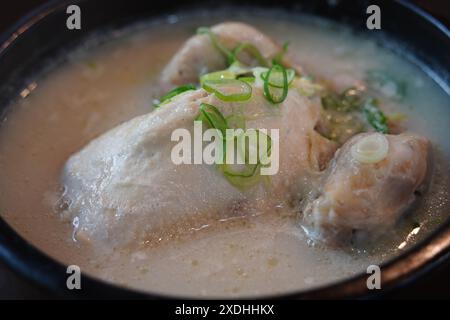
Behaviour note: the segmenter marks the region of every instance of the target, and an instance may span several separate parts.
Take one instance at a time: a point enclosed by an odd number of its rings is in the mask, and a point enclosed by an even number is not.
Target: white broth
[[[80,265],[82,271],[99,278],[131,288],[172,295],[217,297],[266,295],[303,290],[331,283],[365,271],[369,265],[381,263],[401,253],[428,234],[447,218],[450,211],[448,163],[450,156],[450,145],[447,140],[450,121],[449,96],[416,66],[365,38],[355,35],[344,27],[313,18],[261,11],[250,15],[215,14],[208,16],[199,12],[131,27],[119,33],[97,36],[75,51],[67,54],[69,59],[65,64],[52,67],[50,72],[32,78],[33,89],[28,95],[26,91],[11,105],[0,129],[0,211],[3,218],[26,239],[43,251],[63,263]],[[293,209],[281,207],[271,214],[206,222],[200,226],[178,233],[176,228],[169,229],[160,237],[121,248],[94,246],[74,240],[72,220],[61,214],[58,201],[61,188],[59,181],[61,169],[68,158],[97,136],[123,122],[151,111],[153,102],[158,95],[152,87],[165,65],[182,44],[200,26],[207,26],[226,20],[244,21],[255,26],[281,43],[289,40],[289,49],[301,58],[300,63],[309,73],[329,81],[339,90],[363,82],[369,70],[387,70],[397,78],[405,80],[407,87],[404,100],[398,101],[381,97],[384,111],[406,113],[405,128],[430,139],[434,155],[434,172],[429,189],[418,205],[384,241],[371,244],[367,250],[331,248],[310,242],[299,225]],[[419,222],[419,234],[406,238]]]

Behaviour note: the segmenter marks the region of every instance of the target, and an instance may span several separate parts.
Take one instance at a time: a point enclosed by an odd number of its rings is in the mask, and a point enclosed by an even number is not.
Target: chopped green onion
[[[273,64],[277,64],[281,65],[284,57],[288,50],[289,46],[289,42],[285,42],[282,47],[282,50],[272,59]]]
[[[264,157],[269,157],[271,152],[272,142],[270,137],[259,130],[255,130],[257,137],[256,146],[250,146],[250,140],[248,144],[243,141],[244,145],[244,149],[238,147],[238,151],[241,151],[241,154],[244,153],[245,165],[235,165],[223,164],[221,167],[222,172],[228,181],[233,185],[241,189],[253,186],[260,181],[261,176],[259,175],[259,171],[262,165],[260,160]],[[257,152],[257,160],[255,164],[249,163],[249,156],[250,148]],[[266,146],[266,150],[260,150],[260,144],[261,138],[265,138],[267,141]]]
[[[264,95],[271,103],[276,104],[283,102],[286,98],[288,93],[288,78],[286,70],[282,65],[274,64],[269,70],[266,76],[263,80],[264,80]],[[275,78],[277,82],[280,78],[281,73],[282,84],[283,84],[282,88],[277,88],[273,89],[272,83],[273,83]],[[281,89],[281,93],[280,92]]]
[[[252,69],[253,74],[255,78],[255,82],[254,85],[255,87],[262,88],[264,85],[264,81],[262,77],[261,78],[261,74],[266,72],[270,69],[262,67],[261,67],[256,67]]]
[[[234,79],[224,79],[222,80],[209,80],[204,82],[202,87],[207,91],[216,95],[220,100],[229,102],[240,101],[244,101],[250,99],[252,94],[252,87],[246,82]]]
[[[241,190],[249,189],[257,184],[261,181],[262,176],[258,174],[258,170],[260,169],[260,165],[254,165],[248,166],[246,170],[241,172],[241,174],[237,174],[229,165],[224,164],[219,167],[227,181],[232,185]]]
[[[272,141],[270,137],[259,130],[254,129],[257,137],[256,146],[252,145],[252,140],[248,139],[248,144],[245,138],[239,142],[239,137],[232,135],[232,139],[235,139],[238,143],[234,145],[238,152],[240,152],[242,159],[244,159],[244,164],[233,165],[225,163],[218,165],[219,169],[223,174],[227,181],[237,188],[244,189],[252,186],[259,182],[262,178],[259,173],[260,168],[265,164],[265,160],[270,156],[272,145]],[[228,139],[226,132],[227,128],[241,129],[245,129],[245,119],[243,115],[239,114],[233,114],[225,119],[221,112],[215,106],[201,102],[200,109],[200,116],[196,119],[206,122],[208,126],[221,132],[224,140]],[[250,151],[257,152],[256,163],[250,163]],[[226,143],[224,143],[223,158],[226,159]],[[267,139],[265,145],[260,145],[261,139]],[[265,150],[260,149],[265,146]],[[242,158],[242,152],[244,152],[244,156]],[[243,149],[239,148],[243,146]]]
[[[259,167],[259,163],[255,164],[235,165],[224,164],[222,168],[223,172],[226,177],[236,177],[247,178],[251,177],[255,175],[256,171]],[[239,167],[241,169],[235,169]]]
[[[240,62],[236,61],[230,65],[227,69],[210,73],[204,75],[200,77],[200,84],[202,85],[204,81],[211,80],[234,79],[252,73],[253,69],[242,66]]]
[[[256,83],[255,82],[255,77],[249,76],[241,76],[243,77],[238,77],[238,80],[246,82],[250,84]]]
[[[265,58],[263,56],[260,51],[257,47],[250,43],[245,42],[238,45],[232,52],[232,56],[231,61],[229,61],[230,64],[236,61],[239,61],[238,56],[241,51],[245,51],[254,57],[257,61],[260,66],[267,67],[269,66],[269,64]]]
[[[210,28],[205,27],[201,27],[197,29],[197,34],[202,35],[207,35],[210,39],[211,42],[216,49],[217,49],[226,57],[227,61],[233,61],[234,57],[233,53],[222,44],[220,42],[217,38],[217,35],[210,30]]]
[[[232,63],[227,70],[234,73],[237,77],[238,76],[244,75],[252,73],[252,70],[254,69],[247,67],[243,66],[239,61],[236,61]]]
[[[387,119],[383,112],[379,109],[378,105],[378,101],[374,99],[367,99],[363,106],[363,112],[368,122],[376,131],[387,134],[389,130],[388,131]]]
[[[389,150],[389,143],[387,138],[383,134],[377,133],[373,133],[360,138],[351,148],[351,154],[354,159],[361,163],[366,164],[374,164],[379,162],[383,160],[387,157]]]
[[[213,128],[219,130],[222,134],[222,135],[224,139],[226,135],[226,129],[228,128],[228,124],[227,121],[219,110],[214,106],[210,104],[202,103],[201,102],[200,108],[201,116],[196,120],[205,120],[211,128]]]
[[[257,156],[256,163],[261,164],[261,159],[269,157],[271,153],[272,144],[272,140],[270,136],[264,133],[257,129],[250,129],[256,133],[256,142],[255,140],[256,145],[252,145],[250,139],[249,139],[247,144],[244,136],[244,139],[240,138],[240,143],[238,146],[238,151],[240,152],[241,156],[244,155],[245,162],[248,163],[249,159],[250,152],[256,152]],[[267,141],[265,150],[260,149],[261,145],[261,139],[265,139]]]
[[[169,102],[176,96],[182,93],[189,91],[195,90],[198,88],[194,85],[192,84],[188,84],[186,85],[180,86],[175,88],[171,90],[167,93],[161,98],[159,99],[159,103],[155,104],[154,107],[157,108]]]
[[[200,83],[202,86],[205,81],[217,80],[230,79],[234,79],[236,78],[236,74],[234,72],[230,71],[227,69],[228,70],[224,70],[210,73],[204,75],[200,77]]]
[[[296,75],[296,71],[292,69],[288,69],[286,70],[288,79],[288,85],[290,85],[293,81]]]
[[[282,73],[277,73],[279,74],[273,74],[269,84],[270,86],[278,88],[283,88],[284,83],[283,82],[283,77]],[[288,86],[292,83],[294,79],[296,74],[295,70],[291,69],[287,69],[286,71],[288,80]],[[264,81],[266,77],[267,77],[268,71],[261,74],[261,77]]]

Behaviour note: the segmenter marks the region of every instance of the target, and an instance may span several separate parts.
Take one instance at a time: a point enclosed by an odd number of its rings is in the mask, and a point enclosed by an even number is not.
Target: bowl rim
[[[327,299],[340,298],[361,298],[376,297],[384,294],[395,288],[404,287],[419,277],[443,263],[450,260],[450,217],[440,225],[436,230],[404,252],[393,258],[381,264],[383,290],[368,290],[366,284],[368,275],[363,272],[328,284],[308,289],[289,291],[285,293],[256,296],[244,296],[237,299],[292,299],[303,298],[314,299],[323,298]],[[148,290],[126,288],[86,274],[82,274],[82,283],[88,290],[68,291],[65,286],[66,272],[66,266],[30,243],[11,227],[0,214],[0,260],[11,270],[22,278],[44,290],[63,298],[99,298],[178,299],[193,299],[189,296],[166,294]],[[27,32],[48,16],[58,11],[69,4],[76,4],[86,0],[49,0],[24,16],[0,35],[0,62],[7,49],[23,34]],[[435,27],[450,40],[450,31],[444,24],[427,12],[416,5],[405,0],[396,0],[404,9],[410,11]],[[209,299],[201,297],[194,299]]]

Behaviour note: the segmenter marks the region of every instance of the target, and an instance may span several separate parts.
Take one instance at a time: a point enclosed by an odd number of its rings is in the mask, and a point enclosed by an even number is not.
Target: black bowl
[[[119,28],[138,20],[149,19],[199,7],[206,8],[217,8],[217,1],[142,1],[82,0],[80,1],[52,1],[31,13],[0,38],[0,82],[9,84],[0,88],[0,104],[3,116],[6,111],[4,107],[15,97],[23,86],[25,76],[38,72],[44,61],[54,59],[62,50],[78,45],[92,32],[109,28]],[[255,1],[244,0],[232,1],[221,1],[221,5],[236,5],[243,10],[256,7],[284,9],[293,12],[299,11],[321,16],[347,24],[360,31],[387,36],[401,45],[403,55],[418,65],[450,95],[450,34],[447,28],[427,14],[407,2],[381,1],[374,2],[382,8],[382,31],[369,31],[366,27],[366,8],[375,1],[285,1],[281,2],[265,0]],[[46,255],[18,235],[4,220],[0,219],[0,258],[14,271],[59,297],[86,298],[168,298],[164,296],[124,289],[84,275],[82,279],[82,290],[69,291],[66,287],[66,267]],[[362,274],[338,283],[307,291],[296,292],[285,295],[280,295],[272,298],[341,298],[374,296],[405,285],[417,279],[436,266],[450,261],[450,220],[427,238],[405,253],[382,266],[382,291],[368,291],[366,284],[367,274]],[[78,31],[69,31],[65,26],[67,16],[66,11],[67,5],[76,3],[82,8],[82,29]]]

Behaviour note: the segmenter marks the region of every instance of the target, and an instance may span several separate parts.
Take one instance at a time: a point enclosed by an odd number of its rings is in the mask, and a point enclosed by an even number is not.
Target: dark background
[[[450,299],[450,262],[446,265],[442,266],[430,273],[414,284],[386,295],[386,298],[418,298],[431,299],[435,298],[444,299]],[[51,298],[48,294],[33,287],[8,270],[0,263],[0,299],[18,299],[41,298]],[[44,0],[18,0],[14,1],[10,0],[4,1],[0,2],[0,34],[13,24],[22,16],[46,1]],[[449,27],[450,27],[450,0],[414,0],[413,2],[431,14]],[[152,0],[142,0],[146,2]]]
[[[2,0],[0,3],[0,32],[15,22],[23,15],[41,4],[46,2],[46,0]],[[450,28],[450,0],[413,0],[412,2],[418,5],[427,11],[431,13],[441,21],[445,23]],[[152,1],[150,0],[142,0],[145,1]],[[345,0],[348,1],[355,1],[353,0]]]

